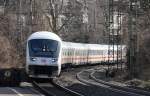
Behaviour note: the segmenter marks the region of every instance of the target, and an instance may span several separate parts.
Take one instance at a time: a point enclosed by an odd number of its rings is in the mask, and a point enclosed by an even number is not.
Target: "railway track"
[[[110,86],[111,86],[117,89],[121,89],[125,91],[134,93],[146,96],[150,96],[150,92],[143,90],[138,89],[129,87],[125,85],[126,86],[122,86],[118,84],[106,82],[106,81],[98,79],[95,77],[95,72],[92,72],[90,75],[91,78],[97,82]]]
[[[32,83],[35,89],[39,90],[38,91],[46,96],[84,96],[82,94],[78,93],[67,88],[56,83],[55,80],[57,79],[53,79],[52,81],[51,79],[49,83],[37,83],[36,81],[32,81]]]
[[[93,75],[95,71],[94,69],[87,69],[89,70],[85,70],[78,73],[77,74],[76,76],[78,80],[89,85],[95,86],[99,88],[99,89],[103,89],[108,90],[110,91],[105,92],[103,96],[112,96],[113,93],[113,96],[150,96],[149,92],[142,92],[142,90],[138,90],[124,87],[125,86],[118,86],[104,81],[96,79]]]

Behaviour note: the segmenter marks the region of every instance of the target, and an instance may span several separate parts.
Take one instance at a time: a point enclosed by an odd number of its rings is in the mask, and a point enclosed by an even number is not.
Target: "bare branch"
[[[52,23],[51,18],[47,13],[46,16],[46,17],[48,20],[49,25],[52,30],[53,32],[54,30],[53,25],[50,23]]]
[[[72,24],[71,23],[70,21],[73,21],[71,19],[74,17],[70,17],[65,23],[63,23],[61,27],[57,30],[59,32],[67,23]],[[69,22],[70,22],[70,23],[69,23]]]
[[[64,4],[64,0],[62,0],[61,3],[60,9],[59,10],[59,14],[62,13],[63,6]]]

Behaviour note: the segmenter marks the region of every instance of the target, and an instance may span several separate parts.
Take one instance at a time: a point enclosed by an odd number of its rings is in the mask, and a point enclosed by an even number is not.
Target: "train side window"
[[[69,48],[67,51],[67,56],[69,56]]]
[[[76,54],[78,57],[78,50],[76,50]]]
[[[66,55],[69,56],[69,50],[67,48]]]
[[[81,50],[79,50],[79,57],[81,54]]]
[[[72,48],[71,54],[73,57],[74,50]]]
[[[65,49],[65,56],[67,56],[67,49]]]
[[[70,48],[68,54],[70,57],[71,53],[70,55],[71,51]]]
[[[71,49],[69,49],[69,56],[71,56]]]
[[[92,55],[94,55],[94,50],[92,50]]]
[[[63,54],[65,57],[65,49],[63,49]]]
[[[82,56],[84,56],[84,50],[82,48]]]
[[[64,48],[64,56],[66,56],[66,50]]]
[[[65,50],[63,49],[62,49],[63,53],[62,51],[64,57],[65,54]]]
[[[71,48],[71,53],[70,53],[72,57],[73,50]]]
[[[78,56],[80,56],[80,49],[78,52]]]
[[[93,53],[94,56],[95,54],[95,50],[94,49],[92,53]]]

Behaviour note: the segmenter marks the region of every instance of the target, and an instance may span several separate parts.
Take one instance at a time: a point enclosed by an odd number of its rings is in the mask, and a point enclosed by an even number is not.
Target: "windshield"
[[[34,40],[30,40],[28,44],[29,44],[29,46],[30,56],[35,57],[57,57],[58,55],[59,44],[58,41],[47,39],[32,39]]]

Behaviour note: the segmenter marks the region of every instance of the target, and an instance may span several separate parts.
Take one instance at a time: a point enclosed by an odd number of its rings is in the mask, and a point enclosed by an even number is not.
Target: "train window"
[[[85,50],[81,51],[84,53],[82,54],[84,57],[85,53]]]
[[[71,48],[70,55],[71,57],[72,55],[72,50]]]
[[[41,57],[57,57],[59,53],[59,51],[60,45],[58,41],[47,39],[33,39],[28,42],[29,46],[30,56]]]
[[[68,56],[68,53],[66,49],[66,56]]]
[[[72,50],[70,48],[70,57],[72,54]]]
[[[78,56],[80,56],[80,50],[78,50]]]
[[[63,54],[65,57],[65,50],[63,50]]]
[[[62,49],[62,54],[64,57],[64,49]]]
[[[71,57],[72,55],[73,50],[71,48],[70,53]]]
[[[93,55],[93,50],[91,50],[91,55]]]
[[[78,57],[80,54],[80,50],[78,50]]]
[[[79,52],[80,54],[79,50],[80,51],[79,49],[77,53],[79,57]]]
[[[71,56],[71,49],[69,49],[69,56]]]
[[[70,56],[70,48],[68,51],[68,56]]]
[[[64,50],[63,52],[63,56],[65,56]]]
[[[67,49],[67,56],[69,56],[69,49]]]
[[[71,54],[73,57],[74,50],[75,49],[72,49]]]
[[[81,51],[79,49],[78,53],[79,57],[81,55]]]
[[[88,54],[91,55],[91,50],[90,51],[89,49]]]
[[[66,48],[64,51],[64,56],[66,56]]]
[[[67,56],[67,49],[65,49],[65,56]]]
[[[76,53],[76,57],[78,55],[78,51],[76,49],[75,55]]]
[[[66,56],[69,56],[69,52],[67,48],[66,52]]]
[[[97,55],[99,55],[99,50],[97,50]]]
[[[79,55],[78,53],[79,57],[81,54],[81,50],[78,51]]]

